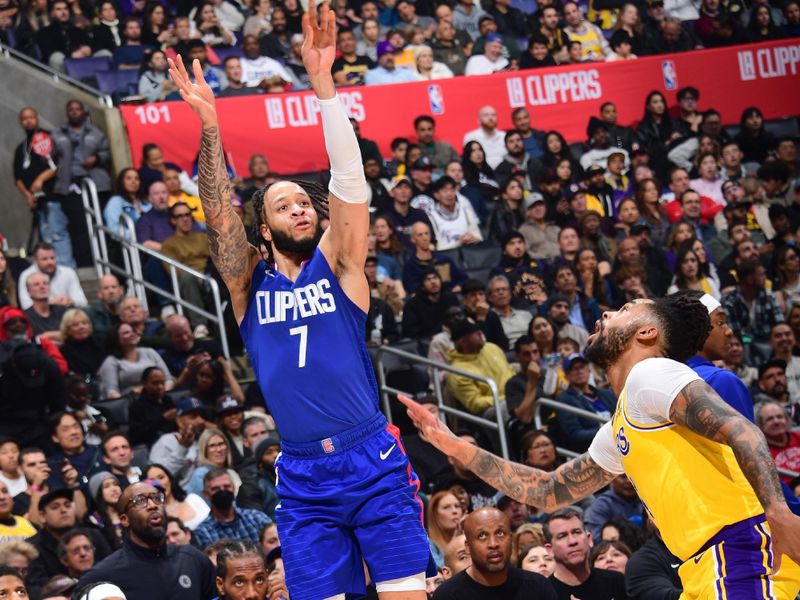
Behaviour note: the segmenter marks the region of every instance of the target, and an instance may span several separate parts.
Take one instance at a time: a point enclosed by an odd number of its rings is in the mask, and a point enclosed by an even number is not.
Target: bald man
[[[90,306],[87,311],[92,324],[92,337],[99,342],[104,343],[108,331],[120,321],[119,314],[119,308],[124,295],[124,290],[116,276],[112,274],[107,274],[98,279],[97,301]]]
[[[484,507],[473,512],[463,522],[466,547],[470,553],[472,564],[442,584],[433,595],[433,600],[556,600],[557,597],[548,580],[538,574],[520,570],[510,565],[511,545],[511,532],[509,519],[503,512],[493,507]]]
[[[469,551],[466,546],[466,537],[463,533],[454,536],[446,546],[444,553],[444,566],[442,569],[442,574],[446,580],[460,573],[472,564],[472,560]]]
[[[80,578],[78,590],[91,583],[103,581],[110,582],[125,590],[127,600],[205,600],[216,596],[215,571],[211,562],[197,549],[189,545],[168,545],[166,537],[167,521],[163,491],[147,482],[139,482],[126,487],[117,504],[121,524],[127,533],[123,546]]]

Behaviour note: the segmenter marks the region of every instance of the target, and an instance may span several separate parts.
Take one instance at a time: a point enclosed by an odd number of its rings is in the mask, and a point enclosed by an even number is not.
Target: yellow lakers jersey
[[[707,439],[682,426],[669,422],[669,407],[677,394],[689,383],[700,378],[688,366],[668,359],[652,358],[641,362],[633,368],[619,398],[613,418],[599,433],[611,438],[621,466],[631,481],[671,552],[684,561],[692,556],[723,527],[763,513],[758,498],[741,470],[730,447]]]

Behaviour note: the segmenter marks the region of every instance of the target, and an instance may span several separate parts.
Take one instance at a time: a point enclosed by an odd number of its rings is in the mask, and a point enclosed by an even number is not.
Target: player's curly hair
[[[665,354],[669,358],[683,363],[701,350],[712,328],[707,308],[694,295],[684,292],[680,292],[654,301],[653,311],[661,324]]]
[[[254,236],[259,252],[267,256],[267,262],[274,263],[274,258],[272,254],[271,245],[264,240],[260,232],[260,226],[265,223],[263,211],[265,196],[269,188],[279,183],[287,181],[297,184],[308,194],[319,219],[327,219],[329,215],[328,196],[328,189],[320,182],[297,179],[281,179],[265,186],[256,191],[252,198],[255,213]]]

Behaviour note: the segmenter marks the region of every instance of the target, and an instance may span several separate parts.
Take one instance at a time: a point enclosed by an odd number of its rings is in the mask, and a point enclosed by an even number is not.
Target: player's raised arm
[[[779,565],[781,551],[800,563],[800,518],[792,514],[786,503],[773,457],[763,435],[755,425],[724,402],[709,385],[702,381],[695,381],[685,386],[672,403],[669,415],[671,421],[687,427],[699,435],[731,447],[742,471],[755,492],[763,508],[772,532],[775,546],[775,570]]]
[[[609,484],[617,476],[600,467],[587,453],[567,462],[551,473],[506,460],[456,437],[443,423],[415,401],[400,394],[399,398],[408,408],[408,414],[425,439],[445,454],[454,458],[491,486],[520,502],[548,512],[573,503]]]
[[[331,68],[335,57],[336,25],[334,12],[329,9],[328,2],[323,2],[318,16],[314,0],[310,0],[308,11],[303,16],[304,41],[302,48],[302,58],[312,87],[319,101],[326,148],[331,166],[329,205],[330,226],[319,246],[333,268],[348,296],[365,311],[368,307],[370,293],[362,271],[367,252],[367,236],[369,225],[369,215],[367,201],[367,187],[358,143],[344,107],[336,94]]]
[[[248,242],[244,226],[230,203],[231,185],[227,172],[221,141],[213,92],[205,81],[199,61],[195,60],[192,66],[195,78],[195,84],[191,80],[179,54],[176,62],[168,59],[172,79],[178,88],[181,96],[200,118],[202,125],[202,135],[198,166],[199,193],[205,215],[210,253],[213,262],[230,292],[233,311],[238,323],[242,320],[246,309],[252,272],[258,259],[258,253]]]

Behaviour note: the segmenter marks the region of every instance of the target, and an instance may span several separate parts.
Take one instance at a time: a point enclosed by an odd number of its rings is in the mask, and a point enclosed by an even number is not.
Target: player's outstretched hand
[[[168,59],[170,77],[175,84],[182,98],[201,119],[204,126],[215,126],[217,122],[217,115],[215,105],[215,98],[212,90],[205,80],[199,60],[195,59],[192,65],[195,81],[192,81],[183,63],[182,56],[178,54],[175,61]]]
[[[304,38],[301,50],[302,60],[308,74],[311,79],[321,74],[330,74],[336,53],[336,21],[335,14],[330,8],[327,0],[323,2],[318,15],[315,0],[309,0],[308,9],[302,16],[302,27]]]
[[[408,408],[407,412],[414,425],[420,432],[423,438],[442,452],[449,455],[454,451],[453,444],[457,439],[445,424],[439,419],[430,413],[426,408],[407,396],[398,393],[398,400]]]
[[[779,571],[782,555],[785,555],[792,559],[795,563],[800,564],[800,518],[792,513],[787,506],[785,510],[781,510],[778,516],[768,515],[767,519],[769,524],[773,542],[773,551],[774,559],[773,566],[775,572]]]

